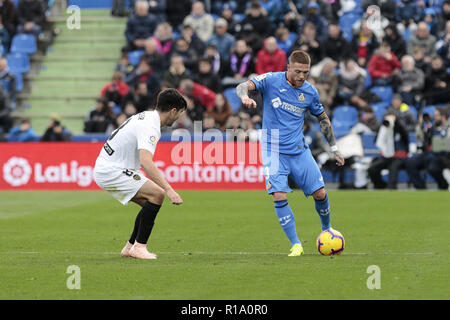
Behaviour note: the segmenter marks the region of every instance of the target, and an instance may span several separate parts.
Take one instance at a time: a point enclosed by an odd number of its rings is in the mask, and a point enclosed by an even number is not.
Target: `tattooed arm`
[[[329,119],[325,112],[324,112],[318,116],[318,119],[320,124],[320,128],[322,133],[325,137],[329,144],[337,162],[335,163],[339,166],[340,166],[344,165],[345,161],[341,154],[340,153],[337,148],[335,139],[333,131],[330,120]]]
[[[249,108],[251,107],[256,108],[257,106],[256,102],[253,99],[249,98],[248,93],[249,90],[256,90],[254,83],[251,81],[247,81],[240,84],[236,87],[236,92],[238,96],[241,100],[244,106],[245,106]]]

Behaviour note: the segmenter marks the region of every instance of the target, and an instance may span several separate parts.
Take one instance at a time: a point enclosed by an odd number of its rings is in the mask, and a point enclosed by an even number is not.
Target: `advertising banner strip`
[[[263,190],[265,186],[258,142],[159,142],[157,148],[154,161],[167,180],[175,189],[184,190]],[[96,159],[104,143],[0,143],[0,190],[100,190],[93,178],[93,171]]]

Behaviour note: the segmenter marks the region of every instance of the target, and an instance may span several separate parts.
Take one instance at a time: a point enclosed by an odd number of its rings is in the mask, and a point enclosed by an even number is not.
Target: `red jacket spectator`
[[[256,73],[261,74],[269,72],[278,72],[286,70],[286,66],[287,60],[285,52],[281,49],[277,47],[276,40],[274,37],[270,37],[265,40],[264,44],[264,48],[259,51],[257,55],[257,60],[255,66]]]
[[[130,90],[128,85],[122,80],[122,77],[121,72],[118,71],[114,73],[114,74],[111,82],[107,84],[102,88],[100,93],[101,97],[103,97],[107,99],[107,101],[112,101],[119,105],[121,103],[121,99],[125,97],[124,96],[128,94],[129,90]]]
[[[401,63],[395,55],[390,49],[390,45],[384,42],[383,43],[377,53],[374,54],[371,58],[368,65],[368,70],[373,80],[374,79],[383,78],[387,78],[391,76],[395,70],[401,68]]]
[[[204,107],[209,110],[213,109],[215,105],[216,93],[204,86],[194,82],[188,79],[182,81],[179,89],[180,93],[184,94],[193,99],[197,102]]]

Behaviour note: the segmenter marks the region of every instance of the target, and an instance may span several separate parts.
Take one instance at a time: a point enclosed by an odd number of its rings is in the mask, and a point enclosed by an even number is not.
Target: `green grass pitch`
[[[289,201],[295,215],[297,228],[305,249],[305,255],[301,257],[287,257],[290,246],[276,219],[271,199],[263,192],[214,192],[180,191],[185,203],[178,207],[165,203],[158,216],[150,241],[150,249],[160,256],[155,262],[120,258],[119,253],[130,233],[138,208],[134,203],[124,207],[105,192],[89,192],[0,192],[0,299],[313,299],[450,299],[449,194],[444,192],[329,192],[333,227],[343,233],[347,244],[343,254],[333,257],[322,256],[316,251],[315,240],[320,231],[320,222],[311,199],[306,199],[298,190],[289,196]],[[69,265],[77,265],[81,271],[81,290],[69,290],[66,285]],[[367,286],[367,268],[373,264],[380,268],[380,289],[369,290]]]

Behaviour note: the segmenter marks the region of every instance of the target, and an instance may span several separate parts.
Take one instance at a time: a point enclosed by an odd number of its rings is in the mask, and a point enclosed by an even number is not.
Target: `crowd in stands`
[[[41,37],[48,13],[54,0],[0,0],[0,142],[5,135],[8,134],[8,141],[18,142],[31,141],[35,141],[37,137],[31,125],[30,119],[22,119],[16,127],[10,113],[16,108],[17,96],[23,88],[23,75],[29,72],[30,66],[30,55],[36,53],[37,49],[37,41]],[[41,141],[65,141],[70,140],[71,135],[68,130],[61,126],[59,116],[54,114],[48,128],[42,135]]]
[[[311,57],[311,72],[308,80],[318,89],[321,101],[332,122],[337,138],[353,132],[377,134],[376,143],[382,155],[366,169],[376,188],[395,188],[398,170],[407,168],[415,187],[420,189],[423,185],[417,175],[418,168],[439,167],[441,176],[434,176],[440,188],[449,187],[442,182],[442,169],[448,166],[448,153],[432,148],[433,135],[450,137],[448,118],[450,94],[450,0],[232,0],[228,1],[160,0],[135,0],[130,2],[129,10],[118,5],[119,1],[114,1],[113,15],[128,15],[125,34],[126,42],[111,81],[102,88],[95,106],[86,118],[85,133],[109,133],[134,114],[154,107],[158,93],[165,88],[177,88],[188,100],[188,109],[184,117],[177,121],[173,129],[180,128],[193,129],[194,121],[202,121],[203,129],[242,129],[248,139],[258,139],[257,130],[261,128],[262,102],[258,93],[252,93],[260,108],[244,109],[235,93],[236,85],[258,74],[286,70],[287,58],[293,50],[305,50]],[[317,124],[312,116],[306,125],[313,142],[317,131]],[[416,134],[417,145],[421,151],[409,150],[409,134]],[[391,180],[385,185],[378,174],[386,167],[390,172]],[[29,25],[22,31],[35,32]],[[322,153],[329,151],[324,144]],[[34,24],[39,25],[39,18]]]

